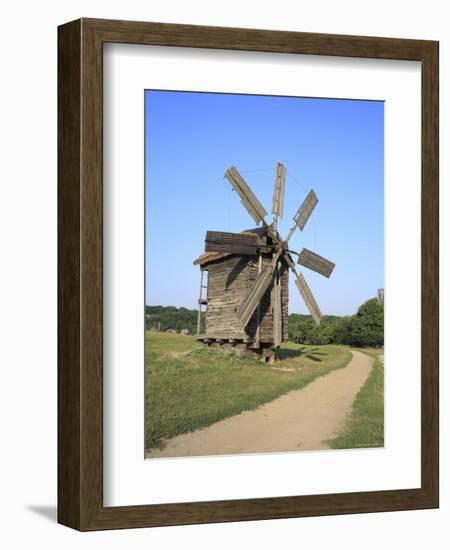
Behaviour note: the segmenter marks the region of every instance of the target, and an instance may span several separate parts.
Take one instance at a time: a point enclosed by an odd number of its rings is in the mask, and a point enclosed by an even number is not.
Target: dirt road
[[[348,365],[315,380],[304,388],[290,392],[252,411],[247,411],[191,433],[181,435],[167,441],[164,450],[152,450],[146,457],[170,457],[216,455],[327,449],[325,441],[333,437],[343,426],[351,410],[352,404],[359,390],[366,380],[375,359],[360,352],[352,351],[353,357]]]

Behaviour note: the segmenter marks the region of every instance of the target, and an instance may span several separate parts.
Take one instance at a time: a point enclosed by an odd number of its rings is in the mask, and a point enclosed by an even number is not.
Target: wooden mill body
[[[280,304],[277,304],[274,282],[268,287],[246,327],[244,327],[236,315],[236,311],[257,277],[259,272],[272,263],[272,254],[261,252],[257,255],[237,254],[214,252],[206,252],[193,263],[199,265],[202,273],[199,303],[199,310],[202,305],[206,306],[204,332],[198,335],[198,339],[209,345],[260,355],[265,360],[274,358],[274,348],[288,339],[288,268],[283,259],[280,259],[278,274],[280,287]],[[281,307],[281,333],[277,339],[273,320],[273,307]],[[207,281],[204,285],[204,272],[207,272]],[[201,293],[206,286],[206,299]]]

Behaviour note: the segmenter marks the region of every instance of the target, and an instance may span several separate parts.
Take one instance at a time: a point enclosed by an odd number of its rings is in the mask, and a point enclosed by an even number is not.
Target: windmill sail
[[[312,189],[308,194],[306,198],[301,205],[294,217],[294,221],[301,231],[303,229],[311,214],[318,202],[317,196]]]
[[[267,214],[267,212],[245,181],[234,166],[231,166],[225,173],[224,177],[229,181],[233,188],[241,198],[241,202],[257,224],[264,222],[264,218]]]
[[[322,314],[316,301],[313,295],[302,274],[296,274],[296,280],[295,282],[305,303],[313,318],[316,324],[319,325],[322,317]]]
[[[322,275],[329,278],[332,273],[336,264],[319,255],[305,248],[303,248],[298,258],[297,263]]]
[[[284,199],[285,191],[286,168],[282,163],[277,163],[272,204],[272,214],[277,218],[283,218]]]
[[[205,241],[205,252],[226,252],[236,254],[257,255],[257,248],[260,240],[257,234],[248,234],[223,232],[207,231]]]

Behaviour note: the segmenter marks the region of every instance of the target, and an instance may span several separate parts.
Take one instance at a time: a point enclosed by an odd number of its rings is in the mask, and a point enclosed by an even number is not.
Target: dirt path
[[[167,441],[166,447],[162,450],[152,450],[146,457],[167,457],[216,455],[327,449],[325,441],[333,437],[341,428],[351,410],[352,404],[359,390],[366,380],[375,359],[360,352],[352,351],[353,357],[346,367],[332,372],[325,376],[318,378],[302,389],[290,392],[252,411],[247,411],[191,433],[181,435]]]

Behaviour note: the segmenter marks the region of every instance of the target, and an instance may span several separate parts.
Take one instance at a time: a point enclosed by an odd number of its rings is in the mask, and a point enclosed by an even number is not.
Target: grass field
[[[353,448],[384,447],[384,364],[379,360],[379,356],[384,353],[384,349],[360,349],[360,351],[375,358],[375,362],[366,382],[358,394],[353,404],[352,414],[343,431],[335,438],[328,442],[332,448],[338,449]]]
[[[316,378],[348,364],[351,357],[348,347],[331,345],[323,346],[308,346],[289,343],[283,345],[279,352],[280,360],[274,369],[252,358],[229,354],[197,344],[193,337],[173,334],[147,332],[146,338],[146,449],[164,445],[164,439],[200,428],[232,415],[255,408],[291,390],[302,388]]]

